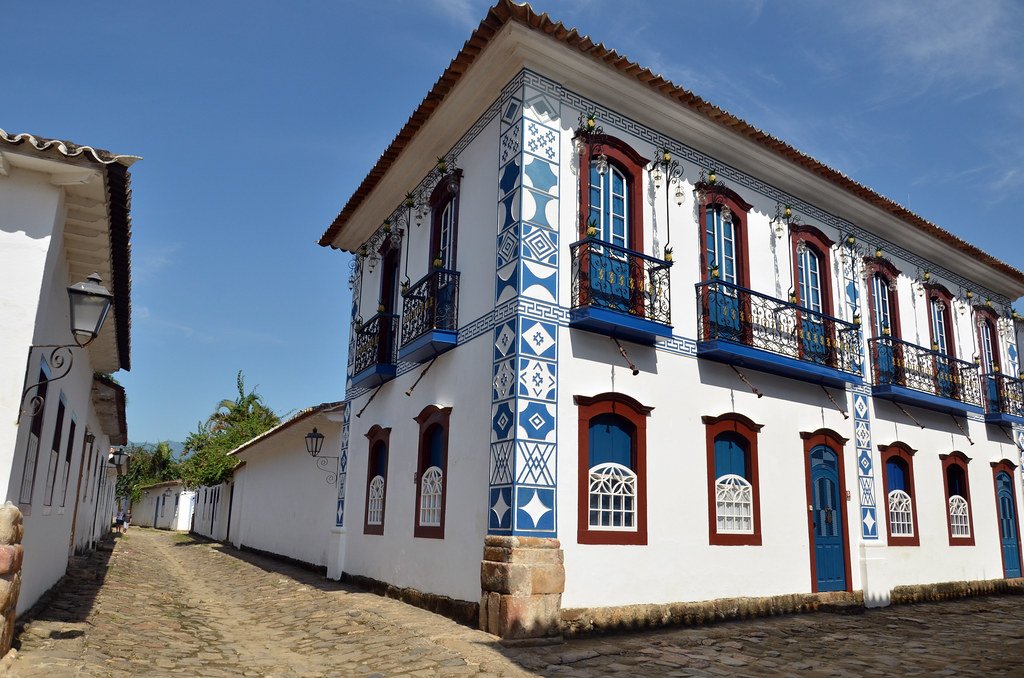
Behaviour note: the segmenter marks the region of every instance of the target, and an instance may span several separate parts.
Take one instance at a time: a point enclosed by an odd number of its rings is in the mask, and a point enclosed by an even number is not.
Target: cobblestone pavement
[[[370,594],[280,562],[180,535],[134,527],[111,553],[98,553],[73,568],[60,592],[26,617],[12,676],[156,676],[173,674],[203,676],[365,676],[416,675],[713,676],[1024,675],[1024,599],[1014,596],[983,598],[873,610],[861,615],[813,614],[578,640],[556,646],[506,649],[490,636],[397,601]]]

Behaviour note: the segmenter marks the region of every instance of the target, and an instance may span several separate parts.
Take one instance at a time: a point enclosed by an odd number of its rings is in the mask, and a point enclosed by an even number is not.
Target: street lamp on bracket
[[[305,437],[306,452],[314,459],[316,467],[327,474],[324,480],[330,485],[336,485],[338,478],[338,470],[330,470],[330,460],[338,460],[339,456],[321,455],[325,436],[314,427],[311,432],[307,433]]]
[[[73,365],[73,348],[84,348],[97,338],[109,313],[114,295],[102,285],[102,280],[97,273],[92,273],[85,281],[73,284],[67,288],[70,311],[70,330],[74,344],[36,345],[30,347],[30,352],[36,349],[51,349],[46,362],[56,375],[27,386],[21,395],[22,403],[31,391],[38,390],[31,398],[27,406],[19,411],[16,424],[20,422],[22,415],[36,416],[44,407],[44,397],[37,392],[42,385],[61,379],[69,374]]]

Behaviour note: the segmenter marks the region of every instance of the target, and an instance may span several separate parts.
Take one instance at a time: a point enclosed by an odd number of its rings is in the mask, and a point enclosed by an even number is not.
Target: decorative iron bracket
[[[325,478],[325,482],[330,485],[336,485],[338,480],[338,469],[331,470],[328,460],[338,460],[339,456],[322,456],[318,455],[316,458],[316,467],[327,474]]]
[[[37,389],[37,393],[31,397],[27,407],[20,409],[15,424],[19,425],[22,415],[34,416],[42,410],[44,405],[44,398],[38,392],[38,388],[45,384],[62,379],[70,373],[73,365],[73,354],[71,349],[78,347],[77,343],[67,345],[42,345],[30,347],[26,375],[30,374],[32,356],[35,349],[51,349],[47,362],[51,369],[56,375],[27,386],[23,391],[20,402],[24,402],[26,397],[32,389]]]

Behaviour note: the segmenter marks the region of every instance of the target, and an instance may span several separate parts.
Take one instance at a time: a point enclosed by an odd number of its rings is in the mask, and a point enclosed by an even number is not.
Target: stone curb
[[[891,593],[891,604],[910,604],[924,602],[932,602],[962,598],[993,595],[1024,595],[1024,578],[1009,579],[962,581],[929,584],[905,585],[894,587]]]

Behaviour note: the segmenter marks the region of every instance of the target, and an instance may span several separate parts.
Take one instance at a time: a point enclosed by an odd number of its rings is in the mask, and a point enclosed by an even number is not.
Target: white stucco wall
[[[232,483],[230,479],[220,484],[213,486],[202,486],[195,489],[196,501],[193,516],[191,531],[206,537],[219,541],[224,541],[228,535],[228,515],[231,503],[231,491]]]
[[[160,529],[188,531],[191,521],[191,513],[195,492],[186,490],[179,482],[172,485],[160,485],[142,489],[139,500],[132,505],[132,524],[144,527],[153,527]]]
[[[260,441],[239,454],[246,465],[235,473],[235,505],[232,511],[231,541],[234,545],[248,547],[319,566],[326,566],[330,531],[334,525],[334,508],[338,485],[327,483],[328,475],[337,472],[337,459],[325,459],[325,469],[321,470],[305,450],[304,436],[315,426],[324,437],[323,455],[333,456],[338,447],[342,423],[321,414],[311,416]]]

